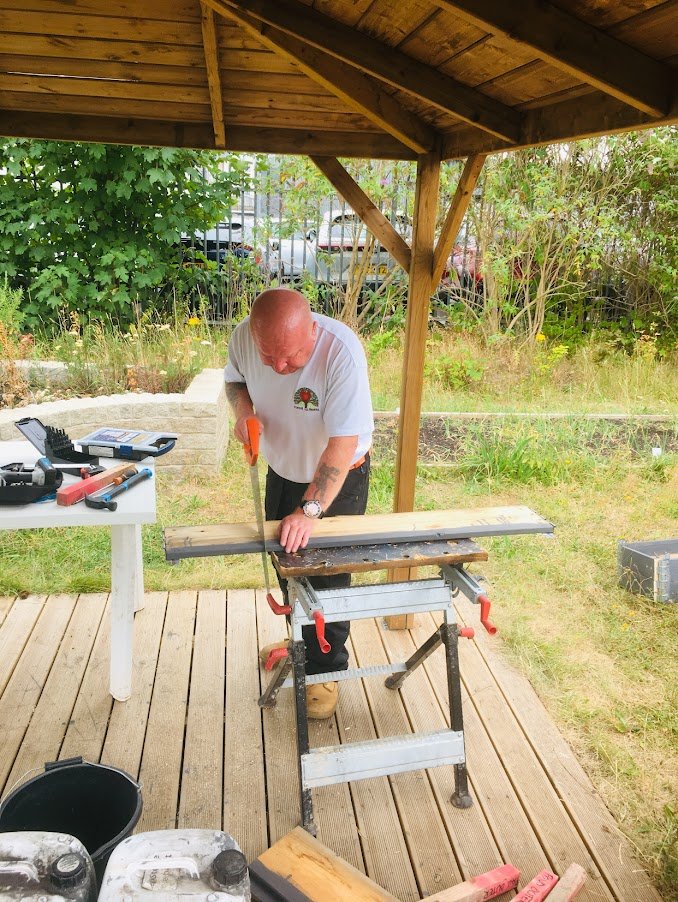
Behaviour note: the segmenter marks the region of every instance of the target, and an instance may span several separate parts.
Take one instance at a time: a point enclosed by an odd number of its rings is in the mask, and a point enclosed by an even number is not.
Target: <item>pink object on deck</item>
[[[515,896],[513,902],[542,902],[558,882],[558,876],[547,870],[543,870]]]

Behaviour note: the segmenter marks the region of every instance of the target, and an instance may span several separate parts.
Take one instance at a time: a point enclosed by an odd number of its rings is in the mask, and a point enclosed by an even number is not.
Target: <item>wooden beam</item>
[[[670,67],[652,58],[560,8],[543,0],[524,0],[520,3],[507,3],[503,0],[436,0],[439,6],[483,29],[529,47],[541,59],[635,108],[654,116],[665,115],[669,110],[672,92],[672,76]]]
[[[225,149],[226,143],[221,82],[219,67],[219,53],[215,23],[215,14],[205,3],[201,1],[201,16],[203,45],[206,65],[215,141],[215,147]]]
[[[500,102],[361,32],[294,0],[218,0],[219,5],[243,11],[318,49],[323,51],[369,75],[376,77],[419,98],[429,104],[482,130],[511,142],[519,135],[521,115]]]
[[[517,145],[511,146],[491,136],[481,135],[475,129],[463,128],[449,133],[443,140],[442,159],[454,159],[466,157],[472,154],[505,151],[562,142],[638,129],[651,128],[678,123],[678,102],[667,115],[658,119],[641,112],[614,98],[596,92],[592,94],[532,109],[526,112],[521,135]]]
[[[410,269],[411,253],[409,246],[389,221],[370,199],[335,157],[310,156],[313,162],[352,208],[383,246],[403,268],[407,273]]]
[[[409,277],[405,342],[401,387],[394,511],[413,511],[418,447],[425,350],[432,283],[434,233],[439,189],[440,158],[436,153],[420,157],[417,164],[417,175],[414,208],[414,222],[411,263]]]
[[[438,541],[496,535],[548,533],[553,532],[553,525],[525,506],[480,508],[329,517],[317,521],[308,544],[309,548],[334,548],[350,545],[371,545],[401,542]],[[169,527],[165,529],[165,553],[168,561],[192,557],[249,553],[259,553],[264,549],[256,522],[218,525]],[[275,552],[283,551],[277,539],[280,521],[265,521],[264,526],[268,551]]]
[[[485,155],[475,154],[467,159],[444,223],[434,252],[433,261],[432,288],[438,285],[453,247],[464,216],[466,212],[485,160]]]
[[[430,149],[436,141],[436,133],[417,116],[403,108],[394,98],[384,91],[380,83],[357,71],[352,67],[280,30],[246,14],[223,0],[204,0],[208,5],[217,12],[235,20],[270,49],[292,61],[312,79],[343,100],[349,108],[358,111],[417,153]]]

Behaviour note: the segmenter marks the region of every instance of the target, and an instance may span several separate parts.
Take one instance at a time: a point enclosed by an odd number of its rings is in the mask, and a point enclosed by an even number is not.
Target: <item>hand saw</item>
[[[256,520],[263,547],[261,554],[263,571],[266,590],[266,599],[269,606],[276,614],[291,613],[291,607],[286,605],[279,605],[275,600],[271,591],[268,563],[268,553],[264,523],[264,515],[259,482],[258,466],[259,444],[261,425],[257,417],[249,417],[246,421],[246,427],[248,439],[244,446],[245,457],[248,462]]]

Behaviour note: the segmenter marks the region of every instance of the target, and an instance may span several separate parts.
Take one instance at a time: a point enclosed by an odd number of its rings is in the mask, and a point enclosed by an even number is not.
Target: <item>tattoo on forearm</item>
[[[325,494],[330,483],[336,483],[340,471],[338,468],[329,466],[322,463],[319,467],[313,483],[315,487],[314,498],[322,502],[325,500]]]
[[[225,391],[227,399],[233,409],[237,414],[240,404],[249,402],[249,394],[245,384],[237,383],[231,383],[227,382],[225,386]]]

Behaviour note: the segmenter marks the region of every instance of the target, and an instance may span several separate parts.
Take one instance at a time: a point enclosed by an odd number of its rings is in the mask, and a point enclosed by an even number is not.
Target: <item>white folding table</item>
[[[155,477],[141,482],[128,492],[121,493],[116,499],[118,503],[116,512],[88,508],[83,501],[68,507],[58,506],[54,500],[17,506],[0,505],[0,529],[16,530],[55,527],[88,526],[111,527],[111,583],[110,692],[115,699],[125,702],[131,695],[133,629],[134,612],[143,607],[143,569],[141,524],[156,522],[156,500]],[[0,467],[19,460],[29,467],[39,458],[39,453],[28,441],[0,442]],[[148,458],[134,465],[154,469],[152,458]],[[104,466],[114,466],[122,461],[104,458],[99,462]],[[64,484],[72,484],[74,477],[64,476]]]

